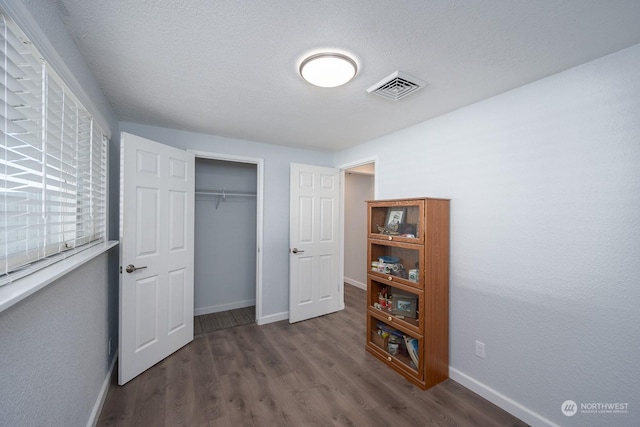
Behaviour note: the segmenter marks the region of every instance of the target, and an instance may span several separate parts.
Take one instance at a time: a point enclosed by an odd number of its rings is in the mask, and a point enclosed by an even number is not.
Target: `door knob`
[[[137,270],[144,269],[148,267],[146,266],[140,267],[136,267],[132,264],[129,264],[126,268],[126,272],[128,273],[132,273],[136,271]]]
[[[298,250],[297,248],[293,248],[292,253],[296,254],[299,253],[304,253],[304,250]]]

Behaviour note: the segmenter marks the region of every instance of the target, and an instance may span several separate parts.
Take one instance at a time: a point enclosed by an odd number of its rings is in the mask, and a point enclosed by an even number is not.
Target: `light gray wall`
[[[264,215],[263,256],[263,299],[262,304],[263,316],[268,321],[269,316],[281,317],[288,313],[289,251],[289,177],[290,163],[302,163],[323,166],[331,166],[333,155],[327,152],[314,151],[208,135],[178,130],[155,127],[125,122],[120,122],[120,131],[127,132],[165,144],[180,148],[264,159]]]
[[[344,209],[345,213],[344,248],[344,271],[345,281],[359,287],[366,287],[367,269],[367,262],[366,258],[367,250],[367,211],[365,201],[374,199],[374,175],[369,175],[345,173],[345,180]]]
[[[335,155],[335,165],[379,154],[376,172],[379,198],[426,196],[451,198],[450,363],[452,375],[539,426],[541,417],[566,426],[640,425],[640,366],[638,357],[640,343],[640,157],[640,44],[628,49]],[[561,403],[569,399],[580,403],[597,402],[629,403],[630,414],[577,414],[569,419],[560,412]],[[486,360],[474,356],[475,339],[486,343]],[[428,88],[417,96],[428,96]]]
[[[105,283],[108,272],[108,254],[105,253],[8,309],[0,313],[0,426],[86,426],[109,367],[111,359],[107,353],[109,334],[108,288]],[[117,252],[117,247],[111,250]]]
[[[238,196],[228,196],[223,198],[218,196],[195,194],[195,225],[194,308],[196,315],[255,305],[256,295],[256,197]],[[256,194],[257,165],[252,164],[196,158],[195,188],[197,192],[202,189],[224,189],[229,193],[236,191]]]
[[[89,420],[90,415],[117,349],[118,249],[114,248],[0,314],[0,425],[22,426],[49,425],[84,426]],[[11,2],[14,7],[26,11],[26,20],[35,23],[35,28],[62,58],[101,115],[105,118],[113,135],[109,149],[110,161],[110,233],[112,238],[118,234],[118,122],[57,13],[54,2],[47,0],[31,0],[18,3],[2,0],[0,6]],[[107,355],[107,343],[110,338],[113,344],[111,355]],[[39,40],[32,40],[42,52]],[[25,16],[13,18],[25,20]]]

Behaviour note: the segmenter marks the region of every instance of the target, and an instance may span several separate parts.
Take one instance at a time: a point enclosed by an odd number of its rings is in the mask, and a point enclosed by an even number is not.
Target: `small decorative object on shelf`
[[[368,202],[368,232],[367,351],[405,377],[409,381],[423,389],[429,388],[448,378],[449,254],[449,200],[428,198],[374,201]]]
[[[399,353],[398,352],[399,344],[398,339],[395,335],[391,335],[389,339],[388,344],[388,351],[391,355],[395,355]]]

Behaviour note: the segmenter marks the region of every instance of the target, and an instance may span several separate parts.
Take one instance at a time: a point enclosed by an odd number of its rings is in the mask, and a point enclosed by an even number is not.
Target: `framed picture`
[[[385,223],[385,228],[390,231],[399,232],[401,223],[403,223],[406,211],[406,208],[389,208],[387,213],[387,217]]]
[[[414,295],[403,293],[394,294],[392,296],[392,313],[396,315],[401,315],[407,317],[413,318],[417,318],[417,297]]]

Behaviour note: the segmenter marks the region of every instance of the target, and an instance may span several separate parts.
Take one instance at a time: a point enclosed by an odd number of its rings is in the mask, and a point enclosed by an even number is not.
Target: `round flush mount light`
[[[353,59],[346,55],[339,53],[329,52],[312,55],[303,60],[300,66],[299,71],[304,80],[316,86],[329,88],[340,86],[350,81],[357,74],[357,64]]]

